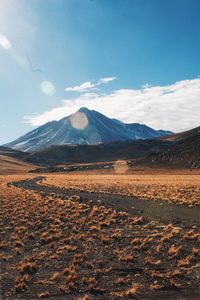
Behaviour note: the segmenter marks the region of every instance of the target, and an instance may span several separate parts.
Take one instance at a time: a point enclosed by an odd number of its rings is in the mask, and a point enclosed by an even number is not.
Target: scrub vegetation
[[[101,200],[88,202],[81,198],[78,192],[72,196],[68,197],[55,193],[47,194],[15,187],[9,183],[14,179],[22,180],[26,176],[0,177],[1,221],[1,241],[0,246],[2,294],[4,299],[11,299],[48,298],[63,297],[63,299],[114,299],[139,298],[144,296],[153,297],[162,293],[176,293],[188,288],[194,290],[198,287],[200,270],[200,250],[199,246],[200,235],[198,226],[186,226],[150,220],[137,213],[129,213],[124,210],[103,205]],[[96,177],[96,185],[91,185],[92,178],[88,178],[89,186],[82,180],[82,185],[79,177],[61,176],[48,176],[47,184],[62,185],[69,185],[73,188],[88,188],[93,189],[97,186],[102,186],[103,191],[109,184],[111,179],[99,182],[100,178]],[[119,188],[124,187],[122,177],[115,177],[116,184]],[[125,184],[130,184],[125,177]],[[117,180],[122,180],[121,186]]]

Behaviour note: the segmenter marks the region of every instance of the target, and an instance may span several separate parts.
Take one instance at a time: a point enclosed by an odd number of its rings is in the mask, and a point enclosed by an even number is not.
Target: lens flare
[[[88,119],[85,113],[81,112],[77,111],[79,112],[77,112],[70,116],[70,121],[73,128],[80,130],[84,130],[88,125]]]
[[[128,171],[128,167],[127,162],[122,160],[117,160],[119,161],[116,161],[114,165],[114,169],[117,174],[124,174]]]
[[[12,45],[11,44],[11,43],[5,35],[0,34],[0,46],[5,49],[10,49]]]
[[[52,82],[48,81],[43,81],[41,84],[41,89],[43,92],[45,94],[49,96],[53,96],[55,94],[56,90]]]

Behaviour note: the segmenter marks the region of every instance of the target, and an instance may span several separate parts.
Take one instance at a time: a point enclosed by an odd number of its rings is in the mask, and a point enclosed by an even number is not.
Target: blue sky
[[[10,141],[40,125],[53,119],[57,119],[74,112],[81,106],[86,106],[100,111],[110,117],[118,118],[126,122],[137,122],[144,123],[157,129],[161,128],[176,131],[188,129],[199,125],[200,105],[200,62],[199,58],[200,48],[200,20],[199,16],[200,6],[200,1],[195,0],[46,0],[0,0],[0,7],[0,144]]]

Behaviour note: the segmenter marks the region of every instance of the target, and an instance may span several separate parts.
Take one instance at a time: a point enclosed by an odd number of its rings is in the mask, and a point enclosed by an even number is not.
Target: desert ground
[[[36,167],[29,163],[24,162],[20,160],[8,156],[2,155],[0,155],[0,175],[18,174],[22,174],[26,173],[31,170],[32,170]]]
[[[0,175],[1,227],[1,241],[0,245],[1,267],[1,299],[130,299],[200,299],[200,175],[189,172],[157,172],[152,173],[144,172],[133,174],[98,174],[93,173],[53,174],[40,174],[28,173]]]

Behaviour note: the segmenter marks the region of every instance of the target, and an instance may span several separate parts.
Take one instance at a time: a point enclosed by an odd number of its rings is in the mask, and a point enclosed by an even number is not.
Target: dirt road
[[[82,192],[74,190],[56,187],[52,187],[40,184],[46,177],[40,176],[33,179],[29,179],[22,181],[17,182],[13,182],[12,185],[22,188],[26,190],[31,190],[42,193],[45,195],[48,195],[53,193],[67,199],[70,195],[77,195],[81,197],[84,202],[93,204],[99,200],[104,206],[113,208],[118,211],[122,210],[127,212],[131,215],[141,215],[148,220],[152,221],[153,220],[162,222],[166,224],[172,223],[179,226],[183,226],[186,228],[191,228],[192,226],[196,226],[200,229],[200,207],[191,208],[187,206],[172,204],[165,201],[159,200],[154,201],[146,200],[142,200],[132,197],[123,196],[114,194],[96,193]]]

